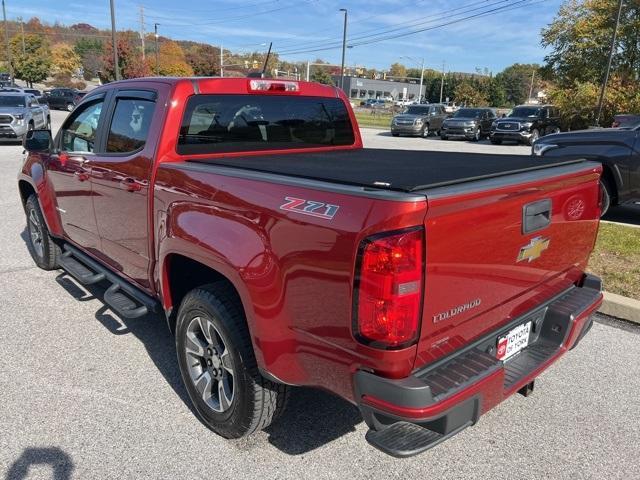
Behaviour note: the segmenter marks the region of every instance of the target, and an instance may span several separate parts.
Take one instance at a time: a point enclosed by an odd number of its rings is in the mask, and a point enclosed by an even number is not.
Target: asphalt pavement
[[[7,478],[101,478],[263,478],[267,479],[310,478],[495,479],[499,478],[606,479],[638,478],[638,446],[640,442],[640,328],[600,316],[585,340],[537,379],[535,393],[529,399],[515,395],[481,418],[478,424],[422,455],[404,460],[393,459],[370,447],[364,440],[366,429],[355,407],[327,393],[310,389],[295,389],[290,407],[276,424],[246,440],[226,441],[205,428],[192,413],[180,380],[172,339],[160,317],[150,317],[123,321],[101,303],[102,288],[87,291],[61,272],[43,272],[33,265],[24,242],[25,221],[16,190],[16,177],[22,158],[20,146],[0,146],[0,359],[0,475]],[[54,126],[65,116],[60,112],[53,112]]]

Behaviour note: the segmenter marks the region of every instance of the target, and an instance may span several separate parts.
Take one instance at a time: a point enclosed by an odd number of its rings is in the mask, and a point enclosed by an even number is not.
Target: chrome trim
[[[577,162],[565,165],[542,167],[533,170],[520,173],[506,174],[498,177],[439,187],[428,188],[418,191],[427,195],[427,200],[440,199],[465,194],[475,193],[528,182],[542,180],[558,176],[581,172],[586,172],[599,167],[601,163],[584,160],[575,160]]]
[[[508,132],[519,132],[522,127],[521,123],[519,122],[511,122],[505,121],[503,122],[497,122],[496,125],[496,129],[497,131]],[[518,127],[515,129],[501,129],[500,127],[501,123],[505,123],[514,124]]]
[[[218,165],[204,164],[195,160],[177,164],[164,164],[164,167],[182,169],[200,172],[217,174],[230,177],[246,179],[313,189],[341,194],[352,195],[383,200],[403,202],[426,202],[425,194],[416,193],[408,193],[400,191],[383,189],[372,187],[357,186],[303,178],[243,169]]]

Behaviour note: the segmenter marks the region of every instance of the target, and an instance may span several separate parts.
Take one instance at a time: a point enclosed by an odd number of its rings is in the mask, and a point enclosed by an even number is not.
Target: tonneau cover
[[[192,159],[188,161],[250,170],[360,186],[367,186],[409,192],[440,186],[454,184],[583,161],[575,158],[542,157],[523,155],[484,154],[468,153],[379,149],[366,149],[329,151],[313,153],[273,154],[205,159]]]

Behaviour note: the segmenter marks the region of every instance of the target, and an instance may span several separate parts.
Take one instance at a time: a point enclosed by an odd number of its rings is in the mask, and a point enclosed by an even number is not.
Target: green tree
[[[576,82],[602,82],[608,59],[611,38],[617,14],[618,0],[567,0],[561,7],[553,22],[546,28],[542,30],[542,45],[552,51],[545,58],[545,72],[548,78],[552,79],[564,87],[570,87]],[[612,73],[624,81],[637,81],[640,73],[640,43],[638,33],[640,29],[640,2],[636,0],[623,1],[623,6],[615,53],[612,64]]]
[[[104,45],[101,40],[88,38],[79,38],[74,45],[74,52],[80,57],[83,73],[84,80],[90,80],[97,77],[99,72],[104,69],[103,59]]]
[[[398,63],[395,63],[390,66],[389,72],[389,76],[394,77],[403,78],[407,77],[407,71],[406,67],[402,64]]]
[[[220,49],[206,44],[199,44],[185,51],[185,59],[186,61],[192,69],[194,74],[198,76],[212,76],[219,75],[220,69]]]
[[[316,82],[328,85],[334,85],[333,79],[324,67],[316,67],[310,76],[310,80]]]
[[[23,41],[23,36],[19,34],[13,37],[10,42],[10,47],[12,55],[12,63],[15,77],[26,81],[31,87],[34,82],[40,82],[48,77],[51,67],[51,53],[48,44],[43,37],[35,34],[28,34],[24,35],[24,52],[22,47]]]
[[[117,40],[118,50],[118,63],[121,76],[122,79],[143,77],[149,75],[150,71],[146,63],[142,61],[141,51],[135,46],[134,46],[129,38],[125,36],[120,36]],[[113,47],[111,42],[107,42],[105,46],[103,57],[103,61],[104,69],[101,73],[101,79],[104,81],[113,81],[115,78],[115,73],[113,57]]]
[[[522,104],[528,100],[532,77],[534,81],[534,88],[533,92],[535,95],[537,84],[536,78],[540,78],[539,70],[540,66],[536,64],[522,64],[516,63],[506,68],[495,76],[495,80],[506,97],[506,104],[513,105]]]
[[[467,79],[462,81],[456,86],[454,96],[455,101],[459,104],[467,106],[485,106],[488,102],[487,98],[483,91],[478,87],[478,83],[471,79]]]

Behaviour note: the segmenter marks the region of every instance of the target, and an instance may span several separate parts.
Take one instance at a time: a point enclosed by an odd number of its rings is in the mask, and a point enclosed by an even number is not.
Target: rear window
[[[278,95],[269,96],[247,95],[196,95],[189,99],[181,126],[177,149],[178,154],[198,154],[252,151],[352,145],[355,140],[348,112],[343,102],[339,98],[290,96]]]

